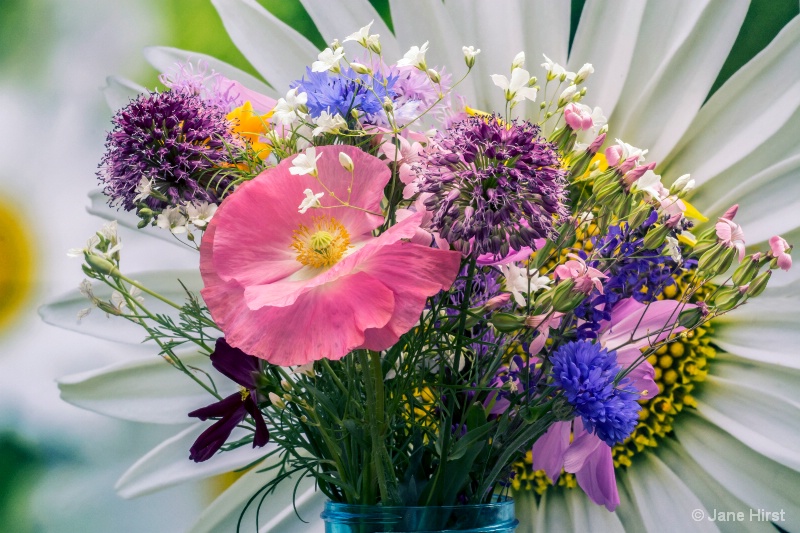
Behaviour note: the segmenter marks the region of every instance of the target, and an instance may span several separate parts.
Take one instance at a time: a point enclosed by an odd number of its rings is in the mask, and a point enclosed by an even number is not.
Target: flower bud
[[[722,311],[727,311],[733,308],[742,299],[743,295],[737,287],[724,287],[719,290],[715,296],[713,302],[717,310]]]
[[[589,63],[586,63],[577,71],[574,82],[578,84],[587,79],[590,74],[594,73],[593,65]]]
[[[684,174],[677,179],[672,185],[669,190],[670,195],[676,195],[681,193],[685,194],[694,188],[694,180],[690,179],[690,174]]]
[[[698,270],[703,271],[710,271],[715,264],[719,262],[725,250],[724,246],[720,244],[715,244],[703,252],[698,261]]]
[[[354,164],[352,158],[344,152],[339,152],[339,161],[342,167],[349,172],[353,172],[354,168]]]
[[[476,56],[482,51],[479,49],[476,50],[473,46],[463,46],[462,49],[467,67],[471,69],[474,65]]]
[[[269,392],[268,397],[272,405],[279,409],[283,409],[287,406],[282,399],[278,395],[273,392]]]
[[[438,84],[441,82],[441,78],[439,74],[436,70],[432,69],[428,68],[430,69],[427,69],[427,74],[430,80],[434,83]]]
[[[374,53],[380,55],[382,51],[382,48],[379,39],[379,35],[371,35],[367,37],[366,42],[367,48]]]
[[[760,295],[765,289],[771,276],[772,270],[768,270],[763,273],[754,279],[750,284],[746,294],[751,297],[755,297]]]
[[[685,328],[689,329],[693,328],[698,325],[702,321],[703,317],[703,311],[699,306],[694,308],[685,310],[680,313],[678,321],[678,325]]]
[[[523,68],[525,64],[525,53],[523,52],[519,52],[515,57],[512,62],[511,69],[512,73],[515,68]]]
[[[367,66],[363,64],[355,62],[351,63],[350,64],[350,68],[351,66],[352,70],[359,74],[371,74],[371,69]]]
[[[520,329],[525,325],[525,317],[517,316],[510,313],[505,313],[502,312],[493,314],[489,321],[492,326],[499,331],[507,333],[518,331]]]
[[[115,265],[110,261],[94,254],[86,253],[84,255],[86,263],[92,270],[100,274],[107,275],[114,275],[119,273]]]
[[[645,249],[650,250],[655,250],[664,244],[666,238],[672,231],[670,227],[665,224],[661,224],[648,232],[645,236],[643,244]]]
[[[738,286],[746,285],[752,281],[758,273],[760,269],[759,259],[752,256],[750,256],[739,265],[732,276],[733,283]]]

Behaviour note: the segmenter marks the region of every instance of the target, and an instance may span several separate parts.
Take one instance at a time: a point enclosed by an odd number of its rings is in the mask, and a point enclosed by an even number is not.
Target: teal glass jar
[[[394,507],[344,504],[328,501],[321,516],[325,523],[326,533],[456,533],[513,533],[519,523],[514,514],[514,502],[509,498],[499,498],[497,501],[485,504],[432,507]]]

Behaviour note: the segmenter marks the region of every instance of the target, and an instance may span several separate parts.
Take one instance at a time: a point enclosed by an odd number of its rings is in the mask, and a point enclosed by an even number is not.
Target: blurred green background
[[[48,510],[28,508],[28,495],[47,470],[56,464],[70,460],[69,455],[59,453],[59,442],[40,443],[15,426],[12,418],[0,419],[0,530],[19,532],[38,531],[32,516]],[[0,82],[34,86],[51,84],[52,80],[43,79],[45,70],[40,65],[55,55],[53,32],[56,14],[50,0],[1,0],[0,10]],[[209,2],[198,0],[146,0],[152,18],[161,28],[162,41],[154,43],[213,55],[250,73],[258,75],[229,39],[215,10]],[[800,11],[797,0],[752,0],[746,19],[733,49],[711,91],[718,89],[726,79],[768,44],[786,23]],[[294,27],[320,47],[326,45],[298,0],[258,0],[280,19]],[[4,284],[14,284],[14,290],[26,292],[27,300],[23,305],[0,300],[0,311],[30,318],[37,289],[36,283],[0,277],[0,295]],[[154,86],[157,82],[157,73],[144,67],[132,72],[123,64],[118,72],[146,86]],[[390,27],[391,23],[388,0],[370,0]],[[573,11],[573,35],[585,0],[571,0]],[[0,338],[15,334],[11,328],[0,332]],[[138,50],[130,50],[131,59],[140,60]],[[7,196],[0,182],[0,199]],[[98,79],[95,84],[100,87],[102,80]],[[98,91],[97,102],[102,101]],[[34,248],[33,257],[39,256]],[[3,309],[3,305],[16,307]]]

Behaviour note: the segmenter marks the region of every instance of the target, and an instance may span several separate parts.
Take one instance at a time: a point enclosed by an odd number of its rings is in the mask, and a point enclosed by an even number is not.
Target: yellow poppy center
[[[311,226],[301,225],[294,232],[294,237],[291,246],[297,253],[296,260],[305,265],[314,268],[331,267],[342,259],[346,251],[351,247],[349,234],[344,226],[334,218],[325,216],[314,216]]]

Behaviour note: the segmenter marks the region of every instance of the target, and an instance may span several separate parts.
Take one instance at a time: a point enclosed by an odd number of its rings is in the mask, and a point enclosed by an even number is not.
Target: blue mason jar
[[[486,504],[432,507],[418,506],[405,507],[401,506],[363,505],[353,505],[328,501],[321,516],[325,523],[326,533],[455,533],[513,533],[519,523],[514,514],[514,503],[512,499],[503,497]]]

